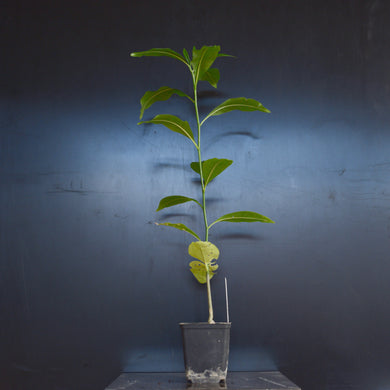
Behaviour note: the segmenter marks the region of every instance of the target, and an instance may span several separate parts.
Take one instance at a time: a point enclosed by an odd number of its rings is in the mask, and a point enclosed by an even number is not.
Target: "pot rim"
[[[231,326],[231,322],[217,322],[213,324],[211,324],[207,322],[181,322],[183,323],[179,323],[179,326],[183,328],[230,328]]]

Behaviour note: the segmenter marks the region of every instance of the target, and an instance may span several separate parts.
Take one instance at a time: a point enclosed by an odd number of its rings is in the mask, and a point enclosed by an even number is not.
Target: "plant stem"
[[[209,228],[207,220],[206,204],[205,191],[206,189],[204,181],[202,164],[201,149],[201,125],[199,117],[198,103],[197,94],[197,84],[194,73],[192,73],[193,81],[194,97],[194,101],[195,111],[197,123],[197,135],[198,133],[197,141],[197,145],[199,165],[199,169],[201,182],[202,192],[202,207],[204,220],[205,232],[205,241],[208,241]],[[211,292],[210,279],[210,272],[207,264],[205,264],[206,268],[206,276],[207,292],[208,300],[209,314],[208,323],[213,324],[215,323],[213,319],[213,308]]]
[[[206,207],[205,194],[205,188],[203,172],[201,153],[201,127],[199,118],[199,114],[197,98],[197,87],[194,79],[194,102],[197,124],[197,131],[198,135],[197,140],[198,159],[199,163],[200,175],[202,191],[202,208],[204,220],[205,232],[205,241],[208,241],[208,233],[209,227],[208,227]]]
[[[208,302],[209,306],[209,314],[208,323],[211,324],[215,324],[215,322],[213,319],[213,309],[211,293],[210,278],[208,270],[206,275],[207,285]]]

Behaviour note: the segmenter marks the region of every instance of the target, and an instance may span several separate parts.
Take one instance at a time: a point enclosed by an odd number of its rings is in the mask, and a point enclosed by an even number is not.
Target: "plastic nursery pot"
[[[180,323],[183,338],[184,360],[187,381],[194,383],[222,383],[226,381],[229,353],[230,331],[231,323],[222,322],[214,324],[204,323]]]

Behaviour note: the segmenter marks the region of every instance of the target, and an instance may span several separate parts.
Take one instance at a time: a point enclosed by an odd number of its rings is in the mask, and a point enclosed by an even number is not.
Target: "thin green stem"
[[[194,97],[194,104],[197,123],[197,146],[199,166],[199,170],[201,182],[202,194],[202,208],[204,220],[205,234],[205,241],[208,241],[208,234],[209,228],[207,220],[207,215],[206,204],[205,193],[206,187],[204,181],[202,162],[201,151],[201,126],[199,116],[198,102],[197,95],[197,85],[194,74],[193,73]]]
[[[207,220],[206,203],[205,192],[206,188],[204,180],[202,163],[201,150],[201,125],[199,117],[198,101],[197,96],[197,80],[193,71],[192,73],[193,80],[194,98],[194,103],[197,125],[197,131],[198,135],[197,140],[197,146],[199,166],[199,170],[201,182],[202,192],[202,207],[204,220],[205,232],[205,241],[208,241],[209,228]],[[208,323],[212,324],[215,323],[213,319],[213,308],[211,292],[210,279],[210,271],[206,263],[206,280],[208,301],[209,313]]]

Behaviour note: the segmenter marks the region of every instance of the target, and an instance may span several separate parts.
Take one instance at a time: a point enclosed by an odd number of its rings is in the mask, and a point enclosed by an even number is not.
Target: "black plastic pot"
[[[225,382],[227,373],[229,353],[229,347],[231,323],[218,323],[214,324],[204,323],[181,323],[180,326],[182,331],[183,341],[185,367],[187,380],[192,383],[214,383]]]

